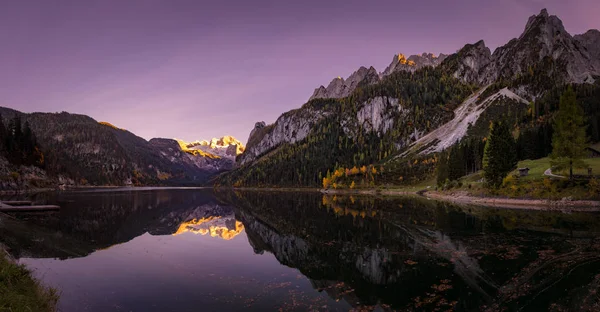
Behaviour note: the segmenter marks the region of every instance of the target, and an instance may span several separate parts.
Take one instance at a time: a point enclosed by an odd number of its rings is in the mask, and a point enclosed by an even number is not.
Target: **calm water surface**
[[[0,240],[20,262],[33,269],[37,277],[62,292],[59,307],[63,311],[343,311],[349,310],[408,311],[595,311],[600,310],[598,291],[600,284],[600,215],[591,213],[568,213],[457,206],[414,198],[385,199],[370,197],[325,196],[317,193],[214,192],[209,190],[128,190],[119,191],[91,191],[36,195],[35,202],[60,204],[63,209],[57,213],[20,214],[0,219]]]

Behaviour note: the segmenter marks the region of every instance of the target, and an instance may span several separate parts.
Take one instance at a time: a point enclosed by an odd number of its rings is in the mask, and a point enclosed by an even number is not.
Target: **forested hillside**
[[[468,174],[482,169],[483,151],[491,123],[502,120],[508,127],[515,140],[518,159],[546,157],[550,152],[553,131],[552,122],[557,109],[560,95],[571,85],[586,116],[587,134],[592,142],[600,142],[600,69],[593,45],[596,40],[568,34],[559,18],[544,11],[530,18],[523,33],[492,53],[483,41],[466,45],[456,53],[445,57],[442,62],[416,68],[407,63],[377,80],[372,76],[355,85],[354,90],[340,98],[314,98],[299,109],[285,113],[272,125],[258,124],[250,135],[245,153],[238,157],[239,168],[219,176],[214,182],[219,186],[294,186],[317,187],[338,182],[346,187],[364,185],[413,183],[434,177],[439,161],[459,158],[463,167],[451,176]],[[585,36],[592,36],[598,32],[588,32]]]
[[[173,143],[170,150],[163,151],[161,146],[149,142],[128,131],[104,122],[100,123],[87,116],[67,113],[37,113],[27,114],[7,108],[0,107],[0,149],[1,175],[3,188],[16,188],[65,185],[202,185],[213,175],[232,165],[231,160],[212,155],[208,156],[197,153],[188,153],[182,150],[175,140],[167,140]]]
[[[255,162],[241,167],[219,177],[216,184],[243,186],[247,185],[270,186],[319,186],[327,173],[341,166],[346,167],[360,166],[382,162],[390,158],[421,135],[438,127],[452,118],[452,111],[461,101],[475,90],[475,86],[463,82],[445,73],[442,68],[425,67],[414,72],[399,71],[389,75],[379,83],[371,85],[361,85],[348,97],[340,99],[313,99],[303,106],[297,114],[304,110],[318,111],[322,117],[311,129],[306,137],[295,143],[284,143],[265,153]],[[254,143],[251,136],[246,150],[252,149]]]

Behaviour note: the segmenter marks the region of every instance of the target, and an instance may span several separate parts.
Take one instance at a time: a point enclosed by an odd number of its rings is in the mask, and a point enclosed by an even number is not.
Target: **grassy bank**
[[[403,185],[368,185],[360,181],[361,175],[351,176],[341,174],[333,175],[335,184],[330,183],[329,189],[322,190],[323,193],[334,194],[351,194],[402,195],[419,193],[426,191],[425,196],[441,200],[454,201],[487,205],[512,205],[516,207],[531,206],[555,206],[560,207],[578,205],[589,207],[598,207],[600,203],[600,183],[597,178],[591,181],[585,180],[570,181],[566,178],[557,178],[544,175],[551,166],[549,157],[533,160],[526,160],[518,163],[518,168],[530,168],[529,175],[521,178],[517,169],[509,174],[499,189],[491,190],[484,184],[482,171],[463,177],[456,181],[449,182],[443,187],[437,187],[436,179],[428,179],[417,184]],[[600,175],[600,158],[583,160],[592,170],[594,175]],[[575,170],[576,174],[587,174],[587,169]],[[563,171],[557,172],[553,174],[564,175]],[[355,185],[354,189],[347,185]]]
[[[22,265],[17,264],[10,260],[0,246],[0,311],[3,312],[26,312],[34,311],[37,312],[55,311],[58,296],[55,290],[44,286],[38,281],[32,277],[31,272]]]
[[[585,180],[580,180],[570,181],[566,178],[557,178],[544,175],[545,171],[551,167],[549,158],[540,158],[542,159],[521,161],[517,164],[519,168],[530,168],[529,175],[520,178],[517,169],[511,173],[505,178],[501,187],[496,190],[491,190],[486,187],[482,181],[483,175],[481,171],[464,177],[446,186],[441,192],[446,194],[461,191],[472,196],[483,197],[497,197],[521,199],[560,200],[564,198],[568,198],[574,200],[591,200],[596,201],[600,200],[600,183],[596,180],[589,181]],[[591,167],[595,175],[600,174],[600,158],[593,159],[585,159],[586,164]],[[562,175],[569,174],[563,171],[553,171],[552,174]],[[574,172],[587,175],[587,169],[581,169]]]

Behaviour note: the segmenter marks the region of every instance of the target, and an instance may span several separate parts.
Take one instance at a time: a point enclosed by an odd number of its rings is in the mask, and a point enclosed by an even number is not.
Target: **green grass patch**
[[[592,171],[593,175],[600,175],[600,158],[587,158],[589,159],[584,159],[584,161],[588,166],[592,168]],[[588,175],[588,170],[585,168],[574,168],[573,173],[576,175]],[[552,173],[563,175],[567,175],[569,174],[569,170],[567,168],[566,170],[562,170],[558,172],[554,172]]]
[[[544,176],[544,172],[551,167],[549,158],[540,158],[542,159],[520,161],[517,168],[524,168],[526,167],[530,169],[528,176],[520,177],[517,169],[509,174],[500,188],[496,190],[489,190],[481,181],[483,173],[482,171],[460,178],[460,186],[456,184],[450,188],[452,191],[459,190],[467,191],[473,195],[480,196],[495,196],[515,198],[536,199],[551,199],[555,200],[565,198],[593,200],[600,200],[600,181],[596,180],[589,181],[583,180],[570,181],[567,179],[557,179]],[[600,174],[600,158],[585,159],[585,162],[592,167],[595,175]],[[575,172],[577,174],[587,174],[587,169],[583,169]],[[564,172],[552,172],[555,174],[564,174]]]
[[[533,160],[528,160],[520,161],[517,166],[519,168],[529,168],[530,170],[528,176],[522,177],[519,179],[527,181],[530,180],[544,180],[544,172],[551,167],[549,157]],[[517,169],[510,174],[515,175],[520,175]]]
[[[526,160],[518,162],[518,168],[524,168],[526,167],[530,169],[528,176],[520,178],[523,180],[544,180],[544,172],[551,167],[550,158],[549,157],[533,160]],[[593,175],[600,175],[600,158],[589,158],[584,160],[585,163],[592,168]],[[581,169],[574,169],[574,174],[583,175],[587,175],[588,173],[587,169],[583,168]],[[567,168],[567,170],[553,171],[553,174],[562,175],[568,175],[569,171]],[[510,174],[519,174],[516,170]]]
[[[3,251],[0,250],[0,311],[23,312],[28,312],[33,311],[37,312],[56,311],[56,304],[58,300],[58,295],[56,290],[41,285],[40,282],[33,278],[30,271],[23,265],[16,264],[8,260]]]

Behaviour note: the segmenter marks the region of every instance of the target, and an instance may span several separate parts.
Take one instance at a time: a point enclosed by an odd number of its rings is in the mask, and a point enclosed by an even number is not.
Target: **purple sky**
[[[380,72],[390,63],[395,53],[414,54],[424,52],[451,53],[482,38],[492,50],[521,33],[529,16],[546,7],[550,14],[559,16],[571,34],[581,33],[591,28],[600,28],[600,3],[596,0],[501,0],[428,1],[372,0],[304,0],[300,1],[276,0],[207,0],[49,1],[8,0],[0,2],[0,105],[24,111],[67,112],[87,114],[99,121],[108,121],[148,139],[155,137],[181,138],[189,141],[231,134],[244,142],[256,121],[272,122],[283,112],[301,106],[319,85],[327,85],[334,76],[346,77],[360,66],[373,66]]]

